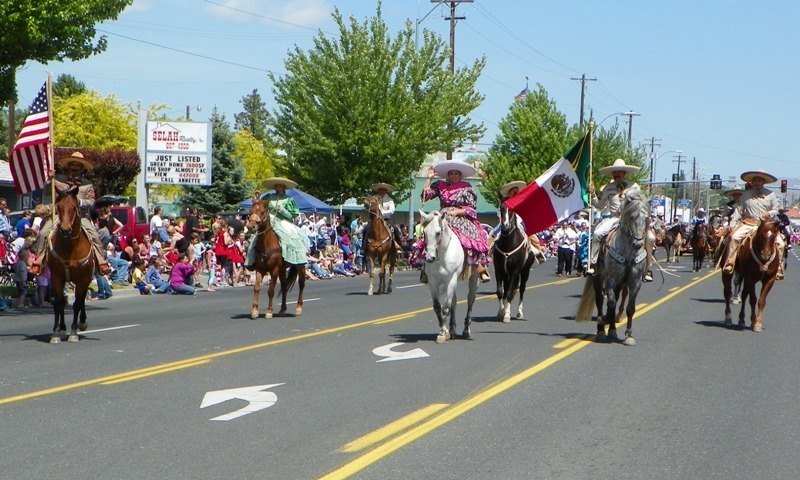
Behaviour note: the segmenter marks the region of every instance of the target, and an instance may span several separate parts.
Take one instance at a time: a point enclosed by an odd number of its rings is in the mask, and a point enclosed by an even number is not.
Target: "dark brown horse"
[[[667,252],[667,263],[671,263],[673,261],[677,263],[681,254],[683,242],[683,236],[680,226],[674,226],[665,232],[663,237],[662,244]]]
[[[95,269],[95,258],[92,248],[92,242],[81,226],[81,217],[79,213],[78,186],[58,194],[55,203],[57,222],[54,226],[49,240],[45,243],[47,264],[51,273],[51,287],[54,300],[54,326],[50,344],[61,344],[62,336],[66,331],[65,318],[65,309],[66,305],[65,288],[68,282],[74,284],[73,320],[68,340],[73,343],[79,341],[78,330],[85,331],[87,327],[85,305],[86,297]]]
[[[278,315],[284,315],[287,308],[286,304],[287,294],[295,282],[299,282],[299,293],[295,315],[302,315],[303,299],[303,294],[305,283],[305,264],[300,265],[290,264],[284,261],[280,244],[279,238],[273,228],[266,203],[258,198],[254,198],[248,222],[251,228],[255,228],[258,235],[255,241],[256,259],[255,266],[256,278],[254,284],[254,295],[251,313],[251,318],[256,319],[259,314],[259,295],[264,276],[269,275],[270,279],[268,290],[269,302],[264,318],[273,318],[273,299],[276,285],[280,280],[281,290],[281,307]]]
[[[690,244],[692,248],[693,260],[693,271],[699,272],[702,268],[702,264],[706,257],[710,255],[709,228],[704,222],[697,222],[693,228]]]
[[[780,233],[776,223],[768,216],[761,219],[760,225],[753,236],[744,239],[741,243],[736,259],[734,272],[743,278],[742,299],[738,325],[742,328],[745,324],[745,306],[749,297],[751,313],[751,324],[753,331],[758,332],[762,331],[762,319],[767,297],[775,281],[779,265],[778,248],[776,244],[777,237]],[[725,326],[732,326],[731,312],[732,282],[734,274],[728,274],[722,271],[723,290],[725,301]],[[760,295],[756,297],[755,287],[758,282],[762,284]],[[724,252],[722,258],[726,258],[728,252]],[[758,309],[756,312],[756,302],[758,302]]]
[[[376,269],[379,274],[379,285],[376,294],[392,293],[393,274],[397,258],[397,252],[393,235],[383,220],[378,203],[378,198],[374,196],[365,197],[364,208],[369,212],[370,216],[368,237],[364,239],[364,255],[370,266],[370,280],[367,295],[373,295],[373,285]],[[389,279],[386,283],[386,270],[388,266],[389,272]]]

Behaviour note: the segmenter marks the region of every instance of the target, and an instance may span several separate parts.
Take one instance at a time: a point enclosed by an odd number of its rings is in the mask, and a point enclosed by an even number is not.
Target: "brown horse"
[[[95,269],[95,258],[92,248],[92,242],[88,235],[81,227],[81,217],[78,210],[79,202],[77,197],[78,187],[58,193],[55,203],[57,222],[46,244],[46,261],[51,273],[51,287],[53,296],[54,318],[53,333],[50,340],[50,344],[60,344],[62,335],[66,332],[65,317],[65,309],[66,305],[65,290],[67,283],[73,283],[75,288],[75,298],[73,304],[73,320],[68,341],[74,343],[79,341],[78,330],[85,331],[87,327],[85,305],[86,297]]]
[[[273,318],[273,299],[276,285],[280,280],[281,290],[281,308],[277,315],[284,315],[287,309],[286,302],[288,292],[297,280],[299,284],[299,293],[295,315],[302,316],[303,294],[305,283],[305,264],[297,265],[288,263],[284,261],[278,237],[272,226],[270,216],[264,201],[258,198],[254,198],[248,223],[251,228],[255,228],[258,235],[255,241],[256,257],[255,269],[256,277],[254,284],[254,295],[251,313],[251,318],[256,319],[259,314],[259,295],[263,279],[267,274],[270,278],[268,290],[269,302],[264,318]]]
[[[677,263],[681,255],[683,242],[683,235],[679,226],[676,226],[666,231],[663,238],[662,244],[667,252],[667,263],[671,263],[673,261]]]
[[[751,313],[751,325],[754,332],[762,332],[762,319],[767,297],[775,281],[779,266],[779,258],[776,238],[780,233],[776,224],[769,216],[762,218],[759,226],[754,235],[744,239],[740,245],[735,264],[735,274],[741,275],[743,280],[742,299],[738,325],[742,328],[745,324],[745,305],[749,296]],[[722,271],[723,290],[725,301],[725,326],[732,326],[731,312],[732,281],[734,274],[728,274]],[[759,281],[762,285],[760,295],[756,298],[755,286]],[[756,300],[758,304],[758,310],[756,313]],[[722,258],[727,256],[725,251]]]
[[[693,260],[693,271],[699,272],[702,268],[703,262],[707,256],[710,256],[711,251],[709,238],[710,236],[709,231],[710,227],[703,222],[697,222],[693,229],[690,244],[692,248]]]
[[[373,287],[375,271],[379,271],[379,284],[377,294],[392,293],[393,274],[397,258],[397,252],[393,235],[384,221],[380,212],[377,196],[367,196],[363,207],[370,213],[369,230],[368,237],[364,239],[364,255],[370,266],[370,280],[367,295],[373,295]],[[388,266],[389,272],[388,285],[386,279],[386,270]]]

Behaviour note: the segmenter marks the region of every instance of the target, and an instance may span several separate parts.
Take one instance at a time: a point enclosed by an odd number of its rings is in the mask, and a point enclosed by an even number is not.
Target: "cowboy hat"
[[[709,211],[713,214],[720,214],[722,213],[722,209],[717,207],[718,208],[713,208]]]
[[[617,158],[612,165],[600,168],[599,171],[600,175],[613,176],[614,171],[636,172],[640,170],[640,167],[633,165],[627,165],[624,160],[625,159]]]
[[[701,207],[696,210],[697,213],[706,213],[705,209],[702,207]]]
[[[742,186],[737,185],[733,188],[725,191],[724,193],[727,197],[732,198],[732,195],[737,194],[743,194],[745,190]]]
[[[388,193],[392,193],[396,190],[395,187],[390,184],[386,183],[384,183],[378,182],[380,183],[375,183],[370,186],[370,189],[376,192],[377,192],[381,189],[385,189]]]
[[[511,189],[516,188],[519,190],[523,189],[527,184],[522,181],[512,181],[500,187],[499,192],[502,197],[507,197]]]
[[[764,183],[772,183],[777,181],[777,177],[774,176],[761,170],[756,171],[751,171],[745,172],[741,174],[741,179],[746,182],[750,183],[754,177],[760,177],[764,179]]]
[[[263,187],[270,189],[274,189],[276,184],[281,184],[285,186],[287,190],[296,188],[299,185],[295,182],[286,178],[280,177],[272,177],[267,179],[262,182]]]
[[[448,172],[455,170],[461,172],[462,177],[467,177],[474,176],[478,171],[472,166],[462,161],[454,160],[445,160],[433,166],[435,172],[438,177],[446,178]]]
[[[83,155],[80,152],[76,151],[69,156],[58,159],[57,164],[62,167],[67,167],[69,163],[74,162],[80,163],[85,169],[90,170],[94,169],[94,164],[88,160],[85,159]]]

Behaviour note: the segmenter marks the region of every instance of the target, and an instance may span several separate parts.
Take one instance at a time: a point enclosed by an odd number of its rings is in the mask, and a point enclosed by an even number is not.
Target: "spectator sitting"
[[[337,253],[335,258],[333,259],[332,270],[334,274],[349,277],[357,276],[354,272],[345,269],[344,260],[341,253]]]
[[[139,290],[141,295],[155,295],[155,286],[152,284],[148,284],[145,280],[145,262],[140,258],[135,258],[132,263],[133,270],[132,271],[132,282],[135,288]]]
[[[148,263],[148,267],[145,274],[145,282],[154,286],[156,293],[172,293],[172,289],[169,282],[165,281],[163,278],[159,267],[162,260],[156,257],[151,257]]]
[[[118,257],[113,243],[109,242],[106,248],[107,260],[113,270],[109,276],[111,282],[125,286],[129,285],[127,279],[130,266],[130,262],[122,259]]]
[[[188,255],[184,253],[185,254],[180,254],[178,263],[174,265],[170,274],[170,285],[174,291],[173,293],[191,295],[196,294],[194,286],[193,288],[194,268],[190,263]]]
[[[321,264],[321,253],[318,249],[317,251],[312,253],[308,256],[308,260],[307,269],[311,271],[317,278],[324,279],[328,279],[333,277],[333,274],[328,270],[323,268]]]

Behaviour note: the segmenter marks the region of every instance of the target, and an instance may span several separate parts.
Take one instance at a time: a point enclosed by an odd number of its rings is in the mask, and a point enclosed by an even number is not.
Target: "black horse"
[[[496,293],[499,301],[498,320],[508,323],[511,319],[510,313],[512,301],[517,290],[519,290],[519,301],[517,313],[517,319],[524,319],[523,312],[523,301],[524,293],[531,269],[536,258],[535,254],[531,249],[531,244],[526,234],[519,225],[517,215],[513,212],[509,211],[504,202],[500,201],[500,226],[499,234],[492,248],[492,252],[497,288]]]

